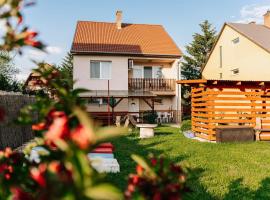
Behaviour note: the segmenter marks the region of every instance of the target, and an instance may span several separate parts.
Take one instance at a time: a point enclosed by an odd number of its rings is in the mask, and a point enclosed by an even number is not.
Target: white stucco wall
[[[73,79],[76,81],[74,87],[76,88],[78,87],[82,87],[91,90],[107,90],[108,86],[108,80],[90,79],[90,61],[92,60],[105,61],[111,61],[112,63],[110,85],[110,90],[128,90],[128,58],[126,57],[110,56],[88,56],[76,55],[75,54],[73,64],[74,62]]]
[[[270,81],[270,72],[269,68],[270,64],[270,54],[266,51],[239,33],[228,26],[225,26],[224,30],[217,43],[202,73],[203,77],[207,79],[220,79],[220,73],[222,73],[222,79],[227,80],[261,80]],[[220,53],[219,49],[222,45],[222,67],[220,67]],[[233,75],[232,70],[237,68],[239,69],[239,75]],[[235,44],[231,41],[236,38],[239,37],[239,43]]]
[[[128,74],[132,75],[128,69],[128,59],[138,59],[138,57],[133,58],[131,57],[109,56],[101,56],[79,55],[74,55],[74,61],[73,77],[76,82],[75,83],[74,88],[85,88],[93,91],[96,90],[107,90],[108,80],[90,79],[90,60],[107,61],[111,61],[112,63],[111,75],[110,84],[110,90],[128,90]],[[177,86],[175,82],[175,96],[167,97],[161,97],[165,99],[164,100],[162,105],[155,106],[157,110],[167,110],[171,109],[176,110],[178,105],[179,110],[181,107],[181,103],[180,98],[176,97],[179,93],[181,97],[181,91],[177,92],[177,88],[182,88]],[[179,60],[177,58],[171,67],[165,66],[162,69],[162,73],[164,78],[177,80],[178,76],[177,77],[178,69],[178,64]],[[107,112],[107,105],[89,104],[87,110],[93,112]],[[128,100],[124,99],[115,109],[115,111],[129,111]],[[149,106],[140,100],[140,111],[150,110]]]

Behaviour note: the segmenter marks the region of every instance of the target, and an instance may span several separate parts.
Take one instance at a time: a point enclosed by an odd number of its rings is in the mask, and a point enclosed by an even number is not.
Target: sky
[[[185,51],[185,46],[191,42],[193,34],[200,31],[198,24],[205,20],[209,20],[219,33],[224,22],[232,22],[247,23],[251,21],[255,21],[261,24],[263,19],[262,15],[270,8],[270,0],[198,0],[36,0],[36,5],[25,9],[24,12],[25,22],[31,29],[40,32],[39,38],[47,45],[47,54],[33,49],[25,49],[23,56],[15,55],[15,63],[21,72],[17,75],[18,79],[23,80],[27,77],[35,65],[31,60],[44,61],[54,64],[60,64],[63,58],[70,50],[75,29],[78,20],[115,22],[115,13],[118,9],[123,11],[123,22],[130,23],[155,24],[162,24],[182,51]]]

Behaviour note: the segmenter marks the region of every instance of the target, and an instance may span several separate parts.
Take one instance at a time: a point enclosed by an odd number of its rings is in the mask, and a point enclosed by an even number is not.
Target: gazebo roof
[[[201,86],[209,85],[215,86],[213,85],[220,85],[237,86],[259,86],[270,85],[270,81],[264,81],[246,80],[226,80],[208,79],[198,79],[194,80],[181,80],[175,81],[178,83],[176,84],[191,85],[203,85]]]

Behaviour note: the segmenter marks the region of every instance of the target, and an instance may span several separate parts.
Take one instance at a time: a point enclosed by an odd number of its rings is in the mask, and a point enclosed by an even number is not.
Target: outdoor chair
[[[120,127],[121,125],[121,116],[116,116],[116,122],[115,123],[117,127]]]
[[[135,120],[133,115],[128,115],[129,120],[134,127],[136,127],[137,123],[137,121]]]

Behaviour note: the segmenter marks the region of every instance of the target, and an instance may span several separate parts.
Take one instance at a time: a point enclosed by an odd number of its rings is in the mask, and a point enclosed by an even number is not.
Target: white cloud
[[[16,56],[15,61],[16,66],[20,69],[20,73],[17,76],[18,80],[24,80],[27,78],[31,71],[31,69],[36,68],[36,64],[31,61],[41,62],[43,61],[52,64],[57,64],[61,62],[63,57],[64,57],[65,52],[60,47],[54,46],[49,46],[44,50],[46,51],[42,51],[30,48],[25,48],[22,56],[18,55]]]
[[[62,49],[60,47],[54,46],[47,46],[45,50],[50,54],[61,54],[62,53]]]
[[[262,23],[263,21],[263,15],[267,12],[265,11],[270,10],[270,4],[253,4],[249,5],[246,5],[241,8],[240,13],[240,19],[236,22],[243,23],[248,23],[252,21],[255,21],[257,23]]]

